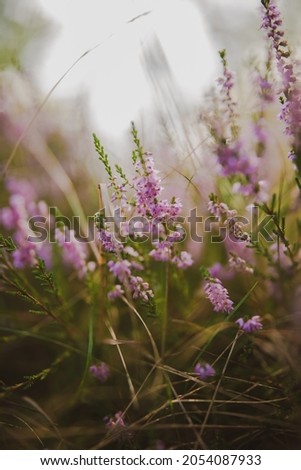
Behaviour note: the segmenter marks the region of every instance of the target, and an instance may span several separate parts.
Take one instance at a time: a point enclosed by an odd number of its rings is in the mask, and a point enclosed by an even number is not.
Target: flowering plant
[[[1,389],[0,394],[4,441],[9,448],[163,448],[211,449],[290,448],[299,446],[300,380],[298,364],[300,317],[301,220],[300,215],[301,130],[299,65],[286,41],[280,12],[274,0],[262,0],[262,28],[269,46],[265,64],[256,64],[249,75],[253,92],[252,103],[242,117],[239,90],[225,50],[220,51],[222,74],[202,111],[198,136],[205,136],[202,152],[176,170],[184,179],[177,180],[171,175],[172,190],[167,186],[161,158],[144,150],[135,124],[131,128],[133,150],[127,172],[119,164],[113,165],[98,137],[94,135],[95,149],[105,171],[98,188],[99,207],[87,224],[93,236],[82,237],[76,218],[67,218],[40,197],[38,188],[12,173],[6,176],[5,202],[0,210],[0,223],[4,233],[0,239],[1,331],[7,365],[1,365]],[[80,206],[66,175],[67,187],[65,194],[72,208]],[[187,194],[176,181],[188,184]],[[194,177],[186,178],[185,170],[193,172]],[[95,193],[92,203],[95,212]]]

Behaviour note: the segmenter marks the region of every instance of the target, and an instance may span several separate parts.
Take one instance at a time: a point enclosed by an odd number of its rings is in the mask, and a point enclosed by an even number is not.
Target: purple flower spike
[[[223,312],[230,313],[233,309],[233,302],[229,298],[229,294],[226,288],[222,285],[221,281],[217,278],[212,278],[205,284],[204,291],[206,296],[212,304],[215,312]]]
[[[89,369],[90,373],[98,380],[102,383],[106,382],[109,376],[109,368],[107,364],[103,362],[102,362],[99,364],[95,365],[91,365]]]
[[[192,265],[193,264],[193,260],[190,254],[191,253],[189,253],[185,251],[181,251],[179,256],[175,256],[172,260],[173,263],[180,269],[186,269]]]
[[[260,330],[263,326],[261,322],[261,318],[259,315],[255,315],[257,316],[254,316],[250,319],[246,321],[245,322],[243,318],[239,318],[235,323],[246,333],[251,333]]]
[[[194,372],[198,375],[201,380],[205,380],[210,377],[212,377],[216,375],[216,373],[213,367],[209,364],[208,363],[202,366],[200,364],[198,362],[194,368]]]
[[[121,285],[117,284],[116,284],[113,289],[109,292],[108,291],[108,296],[109,300],[114,300],[120,297],[124,294],[124,291]]]

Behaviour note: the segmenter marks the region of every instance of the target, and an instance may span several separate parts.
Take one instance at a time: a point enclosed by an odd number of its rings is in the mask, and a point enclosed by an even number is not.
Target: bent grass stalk
[[[120,345],[118,343],[117,337],[113,328],[108,320],[105,320],[105,322],[106,326],[110,333],[112,338],[116,343],[115,342],[116,346],[118,352],[125,372],[129,388],[130,393],[132,397],[133,404],[138,407],[137,393],[136,395],[135,389],[126,364],[124,357],[122,353]]]
[[[119,32],[113,32],[108,35],[105,39],[86,51],[78,57],[57,81],[49,91],[31,118],[16,142],[14,147],[3,169],[0,174],[0,178],[4,178],[7,172],[9,167],[14,159],[19,148],[22,143],[39,115],[46,104],[49,100],[53,93],[60,84],[78,63],[86,56],[103,45],[109,40]],[[145,16],[149,15],[153,11],[147,11],[125,22],[123,26],[126,26],[132,23]]]
[[[217,395],[221,384],[223,379],[230,360],[232,354],[238,338],[241,332],[237,331],[236,335],[233,341],[232,340],[232,345],[230,350],[226,361],[222,371],[221,376],[217,384],[214,392],[209,406],[204,419],[200,432],[200,436],[201,438],[203,434],[206,426],[215,401]]]
[[[161,358],[155,341],[148,327],[139,313],[132,303],[128,301],[128,299],[124,296],[121,297],[123,301],[136,316],[142,324],[150,340],[151,345],[152,345],[155,363],[158,364],[161,362]]]

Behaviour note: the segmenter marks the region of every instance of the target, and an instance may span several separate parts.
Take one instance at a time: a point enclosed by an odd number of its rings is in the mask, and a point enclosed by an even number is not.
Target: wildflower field
[[[287,42],[285,25],[276,0],[258,0],[258,25],[262,38],[262,54],[233,72],[226,49],[220,50],[220,76],[211,83],[194,116],[193,143],[186,154],[174,148],[172,139],[167,139],[163,149],[146,148],[139,122],[128,123],[131,149],[126,156],[111,157],[98,132],[91,135],[88,150],[84,150],[75,121],[68,131],[60,131],[60,119],[39,105],[31,118],[25,108],[31,91],[20,71],[14,88],[12,71],[0,71],[1,206],[0,211],[0,449],[301,449],[301,191],[301,67],[294,45]],[[71,160],[78,147],[88,161],[98,162],[100,180],[92,184],[82,161]],[[17,105],[11,96],[22,89],[27,92]],[[243,75],[243,88],[238,84]]]

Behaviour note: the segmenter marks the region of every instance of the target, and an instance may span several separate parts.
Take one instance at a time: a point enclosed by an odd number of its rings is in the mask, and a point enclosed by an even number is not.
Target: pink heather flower
[[[222,168],[222,175],[227,176],[240,174],[246,176],[250,180],[256,182],[256,176],[257,168],[254,163],[251,163],[250,155],[244,150],[241,142],[238,140],[231,143],[227,144],[222,144],[218,146],[216,151],[219,162]]]
[[[226,55],[226,50],[224,50],[219,53],[222,61],[223,69],[223,76],[218,79],[218,82],[222,89],[223,95],[223,102],[226,104],[230,119],[234,118],[236,104],[233,100],[231,93],[234,86],[234,78],[233,73],[229,70]]]
[[[131,274],[131,263],[127,260],[116,261],[110,260],[107,264],[111,273],[112,273],[118,278],[121,283],[125,282],[127,279]]]
[[[36,199],[36,195],[32,185],[28,180],[22,179],[8,178],[5,183],[6,187],[10,194],[13,194],[22,196],[26,203],[28,203]]]
[[[32,243],[27,242],[15,250],[12,254],[13,261],[13,265],[18,269],[22,269],[26,267],[26,266],[30,266],[33,267],[36,263],[37,261],[36,252],[34,248]]]
[[[102,383],[106,382],[108,380],[109,374],[109,368],[107,364],[103,362],[100,363],[96,365],[91,365],[89,369],[90,373],[98,380]]]
[[[177,243],[183,240],[184,236],[185,236],[185,232],[183,231],[174,231],[167,236],[167,241],[169,241],[171,243]]]
[[[139,254],[133,247],[129,246],[125,246],[123,251],[130,256],[134,257],[135,258],[139,258],[140,260],[140,256]]]
[[[279,117],[286,125],[285,133],[287,135],[295,137],[297,140],[298,145],[300,143],[298,142],[301,123],[301,91],[297,89],[293,89],[290,93],[289,98],[282,106],[282,109]]]
[[[123,414],[121,411],[117,411],[113,417],[106,417],[104,420],[108,429],[113,430],[117,428],[121,428],[126,427],[126,426],[125,422],[123,418]]]
[[[12,194],[9,199],[9,206],[4,208],[0,210],[0,221],[3,226],[8,230],[14,230],[22,238],[20,239],[25,239],[29,231],[28,227],[28,223],[29,215],[26,206],[26,202],[23,196],[18,194]]]
[[[283,39],[284,31],[281,29],[282,25],[282,21],[280,12],[276,4],[273,0],[271,0],[265,9],[262,25],[262,28],[266,30],[268,36],[271,40],[276,57],[278,69],[282,77],[284,90],[287,93],[296,79],[294,76],[292,64],[288,63],[288,59],[290,55],[290,50],[289,52],[287,41]]]
[[[254,269],[242,258],[234,254],[230,253],[229,260],[229,264],[230,268],[236,271],[241,272],[245,272],[251,274],[255,273],[254,272]]]
[[[278,246],[278,243],[275,243],[270,246],[270,252],[272,260],[277,264],[284,270],[290,270],[292,267],[292,262],[289,256],[288,257],[288,253],[287,249],[284,244],[280,243]]]
[[[137,175],[134,179],[135,203],[138,214],[152,219],[163,220],[170,218],[176,217],[179,213],[182,207],[181,201],[177,198],[173,198],[171,202],[165,199],[160,201],[159,196],[163,189],[161,186],[161,180],[158,175],[158,171],[154,169],[154,161],[151,154],[147,154],[144,159],[144,164],[139,160],[135,163],[135,167]]]
[[[37,255],[44,260],[48,268],[51,264],[52,251],[50,245],[44,242],[34,243],[27,240],[29,235],[34,235],[31,231],[29,225],[30,216],[39,215],[48,216],[48,207],[45,202],[41,201],[37,203],[32,201],[31,198],[35,194],[27,181],[10,179],[5,183],[11,194],[9,198],[9,206],[0,209],[0,224],[4,226],[6,230],[13,231],[12,237],[17,245],[17,249],[13,252],[12,257],[14,266],[18,269],[22,269],[28,266],[33,266],[37,261]]]
[[[263,326],[261,322],[261,318],[259,315],[255,315],[257,316],[254,316],[250,319],[246,321],[245,322],[243,318],[239,318],[235,323],[246,333],[251,333],[260,330]]]
[[[111,198],[111,202],[113,203],[119,200],[121,207],[126,207],[128,204],[128,200],[126,196],[126,187],[127,183],[118,184],[115,182],[117,178],[113,175],[111,183],[109,183],[108,187],[114,187],[114,191]]]
[[[291,54],[287,42],[283,37],[284,33],[282,29],[282,21],[280,12],[275,2],[272,0],[266,6],[263,19],[262,28],[266,30],[269,38],[271,39],[276,58],[278,70],[282,79],[282,89],[285,99],[282,105],[282,109],[279,117],[286,125],[286,134],[294,137],[293,148],[300,148],[301,103],[301,92],[296,85],[297,80],[294,71],[294,67],[290,57]]]
[[[144,266],[140,263],[134,260],[132,260],[131,263],[131,268],[137,271],[142,271],[144,270]]]
[[[172,263],[176,265],[179,269],[186,269],[193,264],[193,260],[191,254],[185,251],[181,251],[179,256],[176,256],[171,259]]]
[[[121,297],[124,293],[124,291],[121,285],[117,284],[116,284],[112,290],[108,292],[108,296],[109,300],[115,300],[117,298]]]
[[[170,245],[169,243],[161,242],[156,242],[154,243],[155,247],[149,254],[151,257],[157,261],[161,261],[166,262],[170,260],[171,256],[171,250]]]
[[[224,75],[218,79],[218,82],[226,92],[227,93],[231,91],[234,86],[234,78],[233,74],[230,70],[226,69],[225,70]]]
[[[208,269],[209,272],[211,277],[213,278],[217,277],[221,279],[222,280],[228,280],[233,278],[234,276],[233,272],[232,272],[225,267],[225,266],[218,262],[216,262],[209,268]]]
[[[137,208],[139,214],[145,216],[153,216],[153,211],[151,207],[159,195],[161,191],[161,185],[160,187],[161,180],[158,176],[158,171],[154,169],[154,161],[151,155],[149,154],[145,156],[144,165],[139,160],[135,163],[135,167],[137,175],[134,179],[135,196]]]
[[[201,366],[198,362],[194,368],[194,371],[198,376],[201,380],[205,380],[210,377],[212,377],[216,375],[216,372],[213,367],[209,364],[208,363]]]
[[[133,299],[139,299],[147,303],[154,295],[147,282],[146,282],[139,276],[131,276],[129,282],[130,282],[130,286],[132,293]]]
[[[153,297],[153,293],[148,283],[144,281],[142,277],[132,275],[131,268],[135,268],[136,262],[132,263],[127,260],[116,261],[110,260],[107,264],[110,270],[118,279],[122,283],[124,287],[129,288],[132,295],[133,299],[139,299],[145,302],[149,302],[149,299]],[[108,293],[109,299],[112,300],[121,296],[124,292],[122,287],[117,284],[113,290]],[[141,265],[138,267],[141,268]]]
[[[226,203],[220,203],[210,200],[208,204],[208,211],[213,215],[220,221],[224,218],[228,219],[233,217],[237,215],[237,211],[235,210],[230,210]]]
[[[260,88],[260,96],[263,103],[270,103],[274,101],[275,99],[275,92],[274,92],[272,84],[265,78],[259,75],[257,78],[257,82]]]
[[[122,245],[119,241],[115,239],[113,234],[107,230],[101,229],[98,234],[100,242],[102,247],[105,252],[114,253],[117,251],[121,251],[122,249]]]
[[[204,289],[206,296],[212,304],[215,312],[223,312],[230,313],[233,309],[233,302],[229,298],[229,294],[226,288],[224,288],[221,282],[218,278],[212,278],[206,282]]]
[[[71,266],[76,270],[78,278],[81,279],[86,276],[87,270],[87,252],[86,245],[80,242],[75,238],[75,234],[74,230],[69,230],[66,226],[63,232],[60,229],[56,229],[55,233],[55,237],[58,244],[62,249],[62,254],[63,260],[65,264]]]

